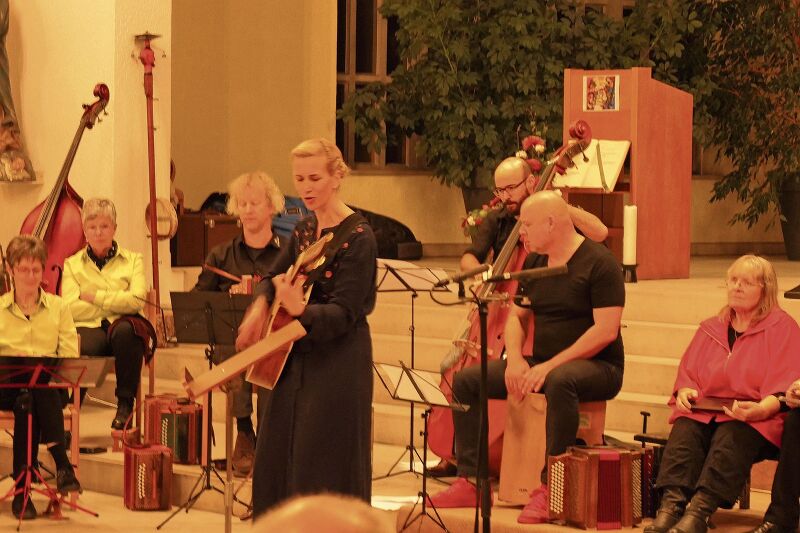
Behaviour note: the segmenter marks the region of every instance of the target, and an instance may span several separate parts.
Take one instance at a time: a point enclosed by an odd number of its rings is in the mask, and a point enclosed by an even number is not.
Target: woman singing
[[[30,366],[41,364],[51,367],[57,365],[57,358],[77,358],[78,343],[76,331],[68,306],[60,297],[44,292],[40,287],[47,256],[46,247],[40,239],[30,236],[16,236],[8,245],[7,254],[14,285],[14,289],[0,297],[0,366],[6,367],[5,372],[14,372],[9,366]],[[53,457],[57,469],[56,480],[58,492],[65,493],[82,490],[66,453],[61,397],[57,388],[0,388],[0,409],[15,411],[13,446],[13,473],[18,492],[12,501],[12,512],[17,518],[32,519],[38,514],[25,492],[25,471],[28,464],[28,410],[32,415],[32,443],[35,448],[42,441]],[[1,384],[29,382],[31,374],[20,375],[15,373],[11,379],[2,379]],[[50,373],[42,372],[38,383],[49,383]]]
[[[115,392],[118,402],[117,412],[111,424],[112,429],[122,429],[132,412],[139,383],[146,344],[135,331],[133,322],[119,319],[128,316],[138,316],[144,305],[146,293],[142,254],[120,247],[114,239],[117,226],[115,205],[108,199],[92,198],[85,202],[82,211],[83,230],[88,244],[86,248],[65,260],[62,294],[69,306],[81,337],[81,353],[90,356],[114,356],[117,385]]]
[[[370,333],[366,318],[375,305],[376,243],[371,228],[339,198],[339,189],[348,171],[338,147],[326,139],[312,139],[300,144],[291,151],[295,188],[307,207],[315,213],[298,223],[287,246],[276,261],[274,272],[285,272],[302,250],[322,236],[334,232],[333,242],[344,240],[316,278],[308,303],[304,301],[303,278],[290,283],[281,275],[262,281],[256,289],[256,298],[242,326],[236,344],[241,348],[256,342],[265,321],[268,301],[277,297],[290,315],[296,317],[309,333],[294,345],[283,373],[274,390],[271,406],[258,426],[266,428],[257,438],[253,483],[253,512],[256,517],[292,495],[325,491],[352,495],[369,502],[371,493],[371,407],[373,383],[371,372],[372,353]]]

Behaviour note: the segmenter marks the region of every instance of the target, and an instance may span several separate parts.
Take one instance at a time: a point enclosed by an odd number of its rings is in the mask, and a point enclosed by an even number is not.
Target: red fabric
[[[732,352],[728,347],[728,320],[723,321],[716,317],[705,320],[700,326],[682,358],[669,404],[672,408],[670,423],[683,416],[705,423],[709,422],[715,417],[719,422],[732,420],[723,413],[696,412],[686,413],[676,410],[674,394],[681,388],[689,387],[697,390],[700,397],[717,397],[759,401],[774,393],[784,392],[792,382],[800,377],[800,328],[793,318],[777,307],[764,319],[744,332],[735,343]],[[784,415],[780,414],[765,420],[749,424],[776,446],[780,446]]]

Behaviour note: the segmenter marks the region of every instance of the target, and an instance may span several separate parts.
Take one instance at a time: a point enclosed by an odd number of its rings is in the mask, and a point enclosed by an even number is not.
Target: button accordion
[[[148,396],[145,400],[145,443],[150,444],[159,444],[169,447],[173,452],[173,461],[178,464],[200,464],[202,445],[202,405],[192,402],[186,398],[179,398],[174,395],[166,394],[164,395]]]
[[[142,445],[132,446],[124,445],[124,505],[131,510],[166,510],[171,508],[172,468],[172,450],[166,446],[158,445]]]
[[[642,521],[642,451],[612,447],[577,447],[572,447],[564,454],[548,458],[549,500],[549,511],[550,519],[583,529],[616,529],[635,526]]]

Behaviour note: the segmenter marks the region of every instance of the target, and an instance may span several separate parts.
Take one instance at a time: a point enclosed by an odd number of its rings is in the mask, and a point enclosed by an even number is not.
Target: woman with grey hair
[[[81,338],[81,354],[91,356],[113,356],[115,360],[117,411],[111,425],[113,429],[122,429],[133,410],[134,401],[140,381],[141,369],[146,345],[137,333],[130,317],[139,317],[145,301],[146,289],[142,255],[119,246],[114,239],[117,226],[115,206],[110,199],[92,198],[84,203],[82,214],[83,229],[87,242],[87,247],[65,260],[61,294],[68,303]]]

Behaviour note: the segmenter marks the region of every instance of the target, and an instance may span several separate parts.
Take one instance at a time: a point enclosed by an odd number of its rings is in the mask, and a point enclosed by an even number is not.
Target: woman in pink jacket
[[[794,319],[778,307],[776,274],[772,266],[765,258],[747,255],[736,260],[727,271],[728,303],[717,316],[702,322],[681,361],[670,404],[673,410],[670,421],[673,425],[660,468],[657,483],[663,494],[657,516],[644,533],[706,533],[709,516],[720,506],[733,506],[754,461],[777,453],[781,437],[784,417],[778,397],[783,394],[800,371],[800,329]],[[720,397],[729,401],[717,402]],[[718,411],[714,404],[722,404]]]

